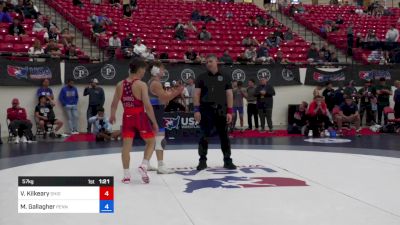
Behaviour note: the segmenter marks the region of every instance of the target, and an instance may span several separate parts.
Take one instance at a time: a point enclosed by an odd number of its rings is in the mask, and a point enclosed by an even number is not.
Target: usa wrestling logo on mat
[[[227,189],[250,188],[282,187],[304,186],[308,186],[305,181],[292,178],[272,176],[270,176],[278,171],[259,165],[254,165],[252,166],[239,166],[237,171],[228,170],[221,168],[209,168],[201,172],[203,173],[207,172],[211,178],[203,179],[195,179],[196,174],[201,173],[193,168],[177,168],[175,173],[184,176],[185,185],[186,187],[184,191],[186,193],[191,193],[205,189]]]

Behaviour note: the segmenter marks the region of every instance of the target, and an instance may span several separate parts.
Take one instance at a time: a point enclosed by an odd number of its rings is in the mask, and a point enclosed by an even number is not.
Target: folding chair
[[[15,137],[16,139],[16,137],[13,133],[11,129],[10,124],[11,123],[9,119],[6,120],[7,122],[8,138],[8,143],[12,142]]]
[[[388,123],[393,123],[399,125],[400,125],[400,118],[397,118],[397,120],[394,116],[395,112],[393,108],[389,107],[385,107],[384,110],[385,117],[386,115],[388,119]]]
[[[38,137],[38,136],[42,136],[42,138],[46,138],[46,134],[49,133],[55,132],[54,131],[54,124],[48,123],[45,124],[45,129],[42,129],[40,126],[39,119],[38,121],[35,117],[36,127],[36,132],[35,136]]]

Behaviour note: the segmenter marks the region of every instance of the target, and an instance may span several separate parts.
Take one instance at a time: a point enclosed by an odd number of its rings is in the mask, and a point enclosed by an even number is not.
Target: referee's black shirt
[[[231,78],[227,75],[219,71],[215,74],[210,73],[212,72],[207,72],[202,74],[196,79],[195,88],[200,88],[201,90],[200,105],[213,105],[217,106],[217,105],[225,107],[227,106],[226,90],[232,89]]]

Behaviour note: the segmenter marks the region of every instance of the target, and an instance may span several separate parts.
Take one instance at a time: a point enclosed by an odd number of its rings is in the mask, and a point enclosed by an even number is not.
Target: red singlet
[[[153,138],[155,136],[152,130],[151,124],[144,110],[143,102],[135,97],[132,91],[132,87],[133,83],[137,81],[137,79],[130,82],[124,79],[122,89],[123,87],[121,100],[124,109],[122,125],[122,134],[123,138],[134,138],[136,132],[139,132],[141,137],[145,139]]]

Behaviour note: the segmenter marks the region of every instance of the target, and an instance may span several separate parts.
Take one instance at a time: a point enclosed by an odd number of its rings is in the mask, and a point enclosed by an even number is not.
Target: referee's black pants
[[[224,162],[228,163],[232,162],[231,155],[231,146],[228,134],[228,126],[226,120],[226,113],[224,109],[220,106],[215,107],[208,105],[203,105],[200,107],[201,119],[200,125],[201,131],[201,139],[200,137],[198,152],[200,157],[200,161],[207,161],[208,145],[208,138],[212,136],[213,134],[217,133],[219,137],[222,151],[224,158]]]

